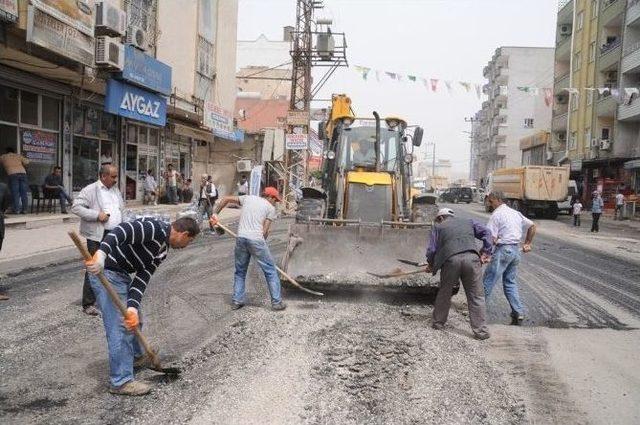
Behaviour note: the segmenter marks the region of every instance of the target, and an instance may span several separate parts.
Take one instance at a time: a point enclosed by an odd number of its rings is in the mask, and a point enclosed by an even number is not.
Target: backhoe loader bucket
[[[340,285],[350,285],[406,288],[418,292],[436,292],[439,281],[430,274],[422,273],[403,276],[383,277],[374,276],[400,275],[405,272],[414,271],[418,268],[401,263],[398,259],[410,260],[419,263],[424,262],[427,242],[431,229],[429,225],[422,223],[407,223],[385,222],[378,224],[366,224],[353,220],[311,219],[309,223],[300,223],[289,225],[289,243],[282,264],[285,270],[301,283],[323,286]]]

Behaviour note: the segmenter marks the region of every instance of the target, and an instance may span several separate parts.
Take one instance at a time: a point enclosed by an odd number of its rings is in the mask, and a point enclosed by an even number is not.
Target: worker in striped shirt
[[[136,340],[132,330],[139,326],[142,297],[152,276],[166,256],[169,247],[176,249],[184,248],[191,243],[201,230],[193,218],[183,217],[170,224],[151,219],[142,219],[121,223],[106,235],[92,259],[85,262],[87,270],[90,274],[90,284],[96,296],[98,306],[101,311],[106,333],[109,354],[111,393],[123,395],[145,395],[151,390],[148,385],[134,379],[134,367],[143,367],[149,360]],[[127,306],[127,311],[123,321],[120,312],[112,302],[97,276],[101,271]]]

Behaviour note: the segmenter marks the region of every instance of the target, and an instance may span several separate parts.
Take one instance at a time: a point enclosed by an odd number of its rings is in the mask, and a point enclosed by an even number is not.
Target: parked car
[[[453,187],[445,190],[440,196],[440,201],[443,202],[455,203],[462,202],[471,203],[473,200],[473,193],[471,187]]]

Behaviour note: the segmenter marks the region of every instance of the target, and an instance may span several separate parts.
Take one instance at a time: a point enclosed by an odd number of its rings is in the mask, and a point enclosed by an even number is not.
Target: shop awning
[[[176,134],[212,143],[214,142],[214,136],[211,132],[197,128],[188,126],[181,124],[175,123],[170,124],[170,129]]]
[[[624,163],[624,169],[636,169],[640,168],[640,159],[638,159],[634,160],[628,161]]]

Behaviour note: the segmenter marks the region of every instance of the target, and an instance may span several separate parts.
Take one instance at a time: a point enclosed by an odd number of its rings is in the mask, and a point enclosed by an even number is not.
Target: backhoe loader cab
[[[298,280],[308,283],[349,283],[390,286],[433,287],[433,278],[425,274],[413,275],[409,278],[375,278],[371,273],[383,275],[399,268],[398,258],[409,260],[419,263],[424,261],[425,244],[429,235],[433,216],[423,211],[435,211],[438,207],[424,198],[417,197],[412,209],[411,188],[411,169],[413,146],[420,146],[423,130],[419,127],[409,127],[405,121],[397,117],[382,118],[374,111],[371,117],[357,117],[352,111],[350,99],[345,95],[333,95],[329,121],[320,127],[319,133],[324,143],[325,155],[321,188],[302,188],[302,198],[298,202],[296,221],[290,228],[290,240],[283,264]],[[423,213],[416,214],[416,208]]]

